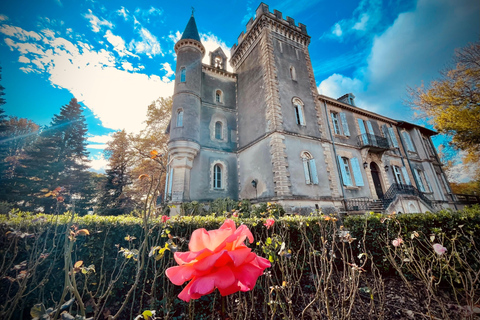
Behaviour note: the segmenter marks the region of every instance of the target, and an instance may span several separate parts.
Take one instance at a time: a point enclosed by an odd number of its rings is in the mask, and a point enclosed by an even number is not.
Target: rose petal
[[[242,248],[240,249],[235,250],[231,251],[228,251],[228,254],[233,262],[235,267],[237,267],[243,263],[244,263],[247,258],[250,254],[251,253],[251,249],[249,248]]]
[[[213,251],[221,244],[231,235],[235,232],[236,229],[235,224],[232,220],[228,219],[224,223],[220,228],[216,230],[206,231],[204,228],[195,230],[192,234],[189,244],[190,251],[199,251],[203,249],[207,248]]]
[[[165,272],[165,273],[170,280],[170,281],[176,285],[181,285],[186,281],[192,279],[194,274],[195,270],[192,266],[176,266],[174,267],[168,268]]]
[[[226,250],[221,251],[205,258],[194,263],[194,268],[199,271],[205,271],[210,269],[214,267],[214,266],[219,267],[224,265],[231,261],[231,259]]]
[[[192,285],[190,289],[190,293],[197,293],[201,295],[209,294],[211,292],[216,288],[227,288],[231,286],[235,281],[235,277],[233,271],[228,267],[224,266],[211,273],[208,274],[201,277],[195,278],[192,281]]]

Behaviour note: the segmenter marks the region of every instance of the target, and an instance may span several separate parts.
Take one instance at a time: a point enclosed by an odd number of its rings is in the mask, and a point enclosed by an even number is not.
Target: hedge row
[[[459,212],[446,211],[433,214],[413,214],[396,216],[370,215],[341,218],[320,215],[304,216],[285,216],[275,219],[275,223],[269,230],[264,224],[266,218],[232,218],[237,225],[246,224],[252,232],[256,241],[249,245],[254,252],[272,261],[272,267],[260,278],[253,292],[235,294],[227,298],[227,312],[239,318],[263,319],[267,316],[294,317],[308,309],[320,317],[326,313],[321,301],[313,302],[323,283],[323,272],[329,268],[340,271],[347,265],[362,265],[366,255],[384,273],[395,273],[384,256],[384,248],[398,236],[408,238],[414,230],[428,236],[434,234],[439,239],[459,234],[475,236],[475,244],[480,246],[480,208],[476,207]],[[64,288],[65,278],[64,251],[70,218],[69,214],[56,216],[15,212],[7,216],[0,216],[0,283],[0,304],[0,318],[29,319],[32,305],[43,303],[47,309],[58,304]],[[132,216],[93,216],[74,217],[73,233],[86,228],[89,235],[76,237],[72,252],[72,262],[83,261],[82,271],[76,277],[88,315],[106,316],[116,313],[133,283],[137,270],[138,247],[145,235],[142,219]],[[159,257],[158,250],[146,259],[147,265],[141,273],[142,283],[119,319],[130,319],[144,310],[156,310],[160,318],[179,319],[186,318],[211,319],[212,310],[222,309],[218,292],[186,304],[175,297],[183,288],[172,285],[164,275],[164,269],[176,265],[171,250],[188,251],[188,241],[192,232],[197,228],[216,229],[226,220],[224,216],[198,216],[174,217],[165,222],[161,217],[148,222],[148,248],[165,248],[167,243],[170,250],[164,250],[165,256]],[[351,237],[347,238],[338,236],[339,231],[350,230]],[[363,308],[362,303],[370,304],[362,300],[355,308]],[[468,243],[459,237],[459,244]]]

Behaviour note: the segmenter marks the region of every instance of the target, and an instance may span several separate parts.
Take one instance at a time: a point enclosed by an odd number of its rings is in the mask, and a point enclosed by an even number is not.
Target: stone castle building
[[[308,48],[310,38],[304,25],[289,17],[283,18],[280,11],[270,12],[267,4],[261,3],[257,10],[255,19],[251,19],[231,50],[230,63],[235,72],[226,71],[227,57],[221,48],[207,54],[201,42],[193,14],[189,21],[181,38],[175,45],[177,60],[171,123],[169,127],[169,162],[165,197],[170,203],[177,204],[189,201],[210,201],[218,198],[247,199],[260,202],[273,201],[280,203],[290,212],[308,212],[318,208],[325,212],[379,210],[406,212],[423,212],[441,207],[453,207],[452,194],[431,139],[435,132],[426,128],[355,107],[355,96],[349,93],[337,99],[318,94]],[[205,54],[210,55],[210,64],[201,64]]]

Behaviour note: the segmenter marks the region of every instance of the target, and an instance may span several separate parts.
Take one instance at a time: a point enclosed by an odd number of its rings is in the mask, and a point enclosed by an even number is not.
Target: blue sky
[[[254,17],[259,1],[155,1],[35,0],[2,1],[0,5],[0,62],[7,103],[4,107],[7,114],[31,119],[41,125],[47,125],[55,113],[73,97],[77,98],[85,108],[89,130],[89,148],[94,169],[99,170],[106,164],[100,153],[111,132],[125,128],[128,132],[137,132],[142,129],[147,107],[153,99],[172,95],[175,64],[174,43],[181,35],[191,14],[191,7],[195,7],[195,17],[202,41],[208,52],[221,46],[227,54],[250,18]],[[348,92],[354,92],[358,106],[393,118],[419,123],[411,110],[404,106],[406,88],[428,83],[438,76],[438,72],[449,64],[456,48],[478,40],[480,33],[480,2],[476,0],[396,0],[344,1],[289,0],[266,2],[272,12],[276,9],[306,26],[311,39],[309,50],[317,84],[320,93],[336,98]]]

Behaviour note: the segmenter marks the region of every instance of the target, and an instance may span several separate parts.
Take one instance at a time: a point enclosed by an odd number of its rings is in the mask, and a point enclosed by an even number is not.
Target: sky
[[[31,119],[40,125],[48,125],[55,114],[75,96],[84,108],[88,126],[88,149],[93,170],[102,172],[106,164],[102,151],[114,131],[124,129],[128,132],[138,132],[143,128],[148,105],[157,98],[172,96],[175,65],[174,44],[180,37],[192,13],[192,7],[202,42],[207,52],[203,61],[207,64],[208,54],[220,46],[228,56],[240,33],[245,30],[248,20],[255,17],[255,10],[261,2],[248,0],[204,1],[197,0],[183,1],[118,0],[114,1],[80,0],[17,0],[0,2],[0,63],[6,103],[3,107],[8,115]],[[439,76],[439,71],[450,66],[455,50],[480,39],[480,0],[348,0],[338,1],[316,0],[267,1],[271,13],[275,9],[305,25],[311,38],[309,52],[319,93],[335,98],[349,92],[355,93],[357,106],[395,119],[424,124],[405,103],[408,87],[426,85]],[[458,161],[459,166],[455,180],[467,181],[471,172]],[[438,145],[445,141],[441,137],[433,140]]]

